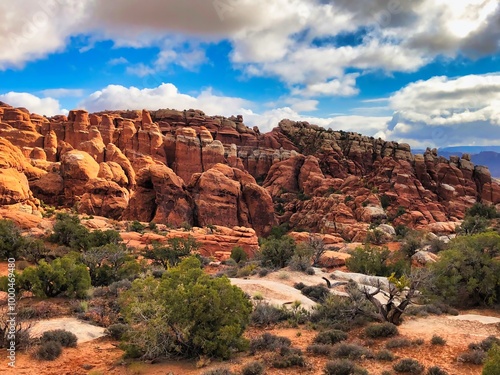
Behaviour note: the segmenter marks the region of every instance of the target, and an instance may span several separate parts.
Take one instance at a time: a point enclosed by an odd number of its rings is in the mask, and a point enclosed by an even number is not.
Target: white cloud
[[[496,140],[500,139],[500,74],[470,75],[456,78],[440,77],[434,77],[428,80],[411,83],[394,94],[389,100],[389,105],[396,112],[389,124],[388,136],[397,139],[401,137],[413,139],[417,142],[425,142],[431,146],[439,146],[469,144],[473,142],[477,144],[490,144]]]
[[[497,0],[415,0],[411,1],[367,0],[220,0],[210,1],[188,0],[148,0],[146,4],[138,0],[97,1],[91,0],[17,0],[15,8],[7,2],[0,2],[0,65],[0,69],[20,66],[24,63],[64,49],[71,36],[85,35],[93,43],[100,40],[113,40],[117,46],[131,46],[137,48],[155,46],[162,49],[156,60],[142,65],[129,67],[129,72],[141,75],[154,74],[174,63],[191,71],[206,61],[204,50],[208,44],[228,40],[232,46],[230,57],[235,65],[249,75],[264,75],[277,77],[290,86],[304,89],[304,95],[355,95],[355,85],[349,85],[343,91],[336,88],[337,82],[346,78],[346,71],[358,70],[363,72],[375,70],[413,72],[442,55],[453,58],[459,54],[474,58],[497,53],[500,49],[500,5]],[[359,42],[347,46],[339,43],[339,37],[347,34],[355,36]]]
[[[46,97],[58,98],[65,97],[82,97],[84,94],[85,90],[81,89],[71,89],[61,88],[57,88],[55,89],[50,89],[42,90],[41,93]]]
[[[97,111],[119,109],[135,109],[142,108],[154,110],[161,108],[169,108],[181,110],[190,108],[202,110],[209,115],[224,115],[228,116],[241,113],[243,107],[251,105],[251,103],[245,100],[240,98],[221,96],[214,94],[211,89],[206,89],[196,96],[187,95],[179,92],[175,85],[168,83],[164,83],[157,87],[149,89],[141,89],[134,87],[126,87],[118,85],[110,85],[99,91],[94,92],[80,103],[81,106],[90,111]]]
[[[60,104],[56,99],[52,98],[40,98],[34,95],[27,93],[13,92],[9,92],[5,94],[0,94],[0,100],[12,106],[17,107],[23,107],[27,108],[30,112],[48,116],[52,116],[60,114],[66,114],[68,110],[61,109]]]
[[[129,62],[125,57],[121,56],[121,57],[111,59],[108,61],[108,65],[113,66],[128,64]]]
[[[307,86],[304,88],[296,88],[292,90],[292,95],[299,95],[307,97],[330,96],[352,96],[357,94],[360,92],[356,87],[356,78],[360,75],[357,73],[352,73],[338,79],[333,79],[326,82],[315,83]]]

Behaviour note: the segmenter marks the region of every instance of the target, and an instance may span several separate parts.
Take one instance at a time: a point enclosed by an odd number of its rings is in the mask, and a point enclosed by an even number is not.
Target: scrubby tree
[[[127,254],[126,249],[122,246],[115,244],[109,244],[104,246],[94,247],[82,253],[80,257],[82,263],[88,267],[91,280],[93,286],[99,286],[108,285],[125,277],[132,276],[127,273],[124,274],[124,271],[126,263],[131,261],[136,263],[131,256]]]
[[[234,260],[236,263],[245,262],[248,258],[247,254],[241,246],[237,246],[233,248],[231,252],[230,258]]]
[[[266,265],[268,264],[274,267],[278,268],[282,268],[286,266],[294,254],[296,250],[296,244],[293,238],[286,236],[282,236],[281,238],[271,237],[262,241],[261,246],[261,253],[263,264]]]
[[[475,203],[472,207],[467,210],[463,221],[461,225],[458,229],[458,233],[465,235],[472,235],[485,232],[491,224],[491,220],[500,217],[499,213],[494,206],[481,203]]]
[[[153,260],[153,262],[166,268],[177,265],[183,258],[191,254],[191,252],[199,248],[199,243],[191,235],[186,238],[172,238],[167,241],[167,244],[162,244],[158,242],[153,242],[152,249],[147,248],[143,253],[145,258]]]
[[[76,261],[75,257],[69,256],[65,256],[48,263],[42,259],[36,267],[28,267],[18,276],[16,280],[22,290],[31,291],[35,295],[39,297],[54,297],[62,295],[73,298],[84,298],[91,285],[91,281],[89,272],[86,266]]]
[[[25,242],[23,237],[20,231],[16,225],[10,220],[2,219],[0,222],[0,259],[5,260],[9,258],[17,258]]]
[[[202,355],[223,358],[228,358],[233,350],[243,349],[246,343],[242,336],[251,312],[251,303],[240,288],[231,285],[227,277],[215,278],[203,273],[200,261],[194,257],[185,258],[177,267],[170,268],[163,276],[161,281],[150,277],[134,280],[131,289],[124,293],[121,298],[122,312],[131,328],[126,336],[127,342],[126,347],[127,353],[151,359],[159,357],[178,356],[194,357]]]
[[[429,293],[438,297],[455,306],[491,305],[497,302],[500,291],[500,262],[497,257],[500,253],[500,235],[492,232],[473,235],[457,237],[450,242],[447,250],[441,252],[439,260],[431,266],[431,276],[427,289]]]
[[[396,254],[391,253],[386,247],[380,248],[365,244],[365,247],[358,247],[350,253],[351,257],[346,260],[346,265],[349,270],[353,272],[377,276],[388,276],[394,273],[399,277],[409,270],[409,262]]]

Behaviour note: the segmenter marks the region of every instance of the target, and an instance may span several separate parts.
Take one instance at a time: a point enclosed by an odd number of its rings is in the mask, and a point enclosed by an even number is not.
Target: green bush
[[[351,257],[346,260],[346,266],[351,272],[362,273],[367,275],[384,276],[389,276],[394,272],[398,277],[406,271],[409,266],[408,262],[402,259],[399,259],[386,248],[382,248],[382,249],[365,244],[365,247],[357,247],[354,251],[350,252]]]
[[[87,290],[91,287],[91,281],[89,271],[85,265],[76,262],[74,257],[67,256],[56,259],[49,264],[43,260],[39,262],[38,266],[26,268],[17,278],[17,283],[22,290],[31,291],[36,297],[55,297],[60,295],[64,295],[71,298],[85,298],[87,294]]]
[[[264,374],[265,368],[265,366],[260,362],[258,361],[254,361],[247,364],[242,368],[241,373],[243,375],[260,375]]]
[[[467,307],[481,305],[491,305],[497,302],[500,291],[500,261],[494,258],[500,251],[500,236],[496,233],[484,233],[471,236],[457,237],[450,242],[448,250],[442,251],[439,260],[431,266],[431,275],[427,289],[429,293],[457,307]]]
[[[153,263],[158,264],[166,268],[178,265],[181,260],[191,254],[191,252],[199,248],[199,244],[192,235],[190,235],[186,238],[172,238],[168,240],[166,245],[157,242],[153,242],[153,249],[147,249],[143,252],[143,256],[147,259],[153,260]]]
[[[257,326],[268,326],[279,322],[288,319],[289,315],[285,310],[271,305],[265,302],[259,302],[254,308],[251,314],[251,321],[252,325]]]
[[[282,268],[286,266],[294,254],[296,249],[296,244],[292,237],[284,236],[280,238],[271,237],[262,241],[261,250],[262,261],[264,265],[268,264],[273,267],[278,268]]]
[[[11,258],[18,258],[23,247],[25,245],[25,241],[20,231],[14,223],[10,220],[4,219],[0,219],[0,260],[5,260]]]
[[[41,342],[43,343],[53,341],[58,342],[61,346],[66,347],[76,347],[77,343],[77,337],[74,333],[61,329],[55,329],[57,330],[52,330],[44,332],[41,337]]]
[[[351,343],[338,343],[333,348],[333,356],[340,358],[347,358],[352,360],[356,360],[364,357],[365,358],[373,357],[373,356],[369,349],[359,345]]]
[[[393,353],[391,351],[387,350],[380,350],[377,354],[376,352],[375,359],[376,359],[380,361],[386,361],[391,362],[389,361],[394,361],[395,357]]]
[[[327,362],[324,369],[324,374],[327,375],[368,375],[368,371],[358,366],[352,361],[345,359],[341,359],[343,360],[339,360],[331,361]]]
[[[329,330],[318,333],[318,335],[313,339],[314,343],[321,344],[328,344],[332,345],[346,340],[348,336],[347,333],[344,332],[340,330],[334,330],[336,329],[332,330]]]
[[[211,370],[210,370],[203,372],[203,374],[201,375],[237,375],[234,373],[226,368],[219,368]]]
[[[401,337],[398,337],[390,339],[386,342],[385,347],[388,349],[394,349],[399,348],[408,347],[412,346],[412,341],[406,338]]]
[[[500,374],[500,346],[498,345],[493,345],[488,352],[488,355],[485,364],[483,368],[482,375],[496,375]]]
[[[492,219],[497,218],[499,217],[499,213],[493,205],[488,205],[481,203],[476,203],[466,211],[466,216],[478,216],[483,217],[487,219]]]
[[[230,257],[232,259],[237,263],[244,262],[248,259],[248,257],[246,253],[242,247],[238,246],[237,246],[232,249]]]
[[[246,346],[246,341],[242,336],[245,328],[249,321],[252,305],[248,298],[240,288],[232,285],[226,277],[213,278],[202,271],[200,261],[195,257],[190,257],[181,261],[177,267],[170,268],[162,277],[162,281],[149,277],[134,280],[131,288],[122,294],[120,299],[121,311],[126,320],[131,326],[126,342],[130,348],[150,359],[165,356],[180,355],[188,357],[207,356],[222,358],[228,358],[234,350],[243,350]]]
[[[394,364],[393,368],[396,372],[403,373],[416,374],[414,375],[422,374],[424,371],[424,366],[420,364],[417,360],[407,358],[399,361],[395,364]]]
[[[275,368],[280,368],[301,367],[305,367],[306,364],[300,349],[290,348],[282,348],[279,354],[274,356],[271,362],[271,366]]]
[[[128,324],[117,323],[109,326],[108,326],[105,333],[115,340],[121,340],[128,331],[129,331],[130,327]]]
[[[446,340],[440,336],[436,335],[433,335],[431,339],[431,344],[434,345],[440,345],[442,346],[446,344]]]
[[[473,343],[469,344],[469,349],[472,350],[481,350],[485,352],[489,351],[494,345],[500,345],[500,339],[495,336],[491,335],[493,336],[489,336],[485,339],[478,343]]]
[[[60,245],[63,245],[71,248],[81,250],[89,248],[89,230],[81,224],[78,216],[74,216],[64,213],[58,213],[56,216],[56,221],[53,228],[53,233],[50,235],[49,240]]]
[[[448,375],[448,373],[437,366],[433,366],[428,369],[426,374],[429,375]]]
[[[373,324],[365,328],[365,335],[371,338],[385,338],[394,336],[398,334],[398,330],[396,326],[395,325],[391,323],[385,322],[386,323]]]
[[[469,363],[477,365],[483,364],[484,363],[487,356],[486,352],[482,350],[471,350],[463,353],[458,356],[458,360],[465,363]]]
[[[301,290],[301,293],[312,300],[316,302],[323,302],[330,294],[330,293],[329,289],[325,286],[320,284],[316,285],[308,286],[304,286]]]
[[[291,342],[288,338],[281,336],[274,335],[266,332],[262,335],[258,337],[251,340],[250,345],[250,352],[254,353],[258,351],[274,351],[281,350],[284,348],[288,348],[291,346]]]
[[[48,342],[43,342],[38,348],[36,351],[36,356],[38,359],[50,361],[54,360],[60,356],[62,352],[62,347],[60,343],[55,341],[46,341]]]
[[[129,231],[134,231],[139,233],[143,233],[146,228],[147,227],[135,219],[133,222],[129,223],[128,228]]]
[[[328,344],[312,344],[307,347],[307,352],[316,355],[330,356],[332,352],[332,346]]]
[[[123,245],[110,243],[106,245],[92,248],[82,253],[80,257],[81,262],[88,267],[92,285],[96,287],[108,285],[123,278],[134,276],[135,272],[134,267],[130,268],[130,261],[137,263],[132,256],[128,255]]]

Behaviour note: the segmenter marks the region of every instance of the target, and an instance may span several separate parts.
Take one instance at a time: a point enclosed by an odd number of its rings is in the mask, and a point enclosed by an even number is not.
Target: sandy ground
[[[78,344],[84,343],[105,336],[105,329],[82,321],[71,317],[60,318],[40,321],[31,328],[31,333],[34,337],[38,337],[46,331],[57,329],[63,329],[74,333],[78,339]]]
[[[231,283],[239,287],[253,298],[256,294],[260,294],[264,299],[271,304],[280,306],[284,304],[292,303],[295,301],[300,301],[302,307],[309,309],[316,305],[316,303],[300,293],[300,291],[290,286],[274,281],[262,279],[241,279],[231,278]]]
[[[465,315],[453,316],[449,317],[450,319],[455,320],[471,321],[486,324],[495,324],[500,323],[500,318],[491,316],[486,316],[474,314],[463,314]]]

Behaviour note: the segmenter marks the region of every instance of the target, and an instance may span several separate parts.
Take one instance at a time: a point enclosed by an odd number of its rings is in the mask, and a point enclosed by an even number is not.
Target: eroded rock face
[[[249,174],[238,169],[217,163],[214,167],[205,172],[193,176],[189,185],[189,189],[193,197],[195,208],[195,221],[199,226],[214,225],[237,226],[246,226],[253,227],[259,235],[266,235],[275,223],[272,199],[265,189],[257,185],[254,178]]]
[[[153,164],[142,169],[138,172],[137,179],[137,189],[132,195],[129,206],[123,215],[124,219],[133,220],[138,220],[148,222],[153,221],[157,223],[167,223],[178,227],[184,223],[193,225],[193,216],[192,201],[190,196],[182,179],[174,173],[171,169],[164,165],[158,164]]]
[[[445,223],[458,223],[468,207],[478,201],[500,205],[500,186],[485,167],[473,166],[468,155],[447,159],[437,156],[437,150],[427,149],[423,155],[413,155],[408,145],[340,131],[330,131],[308,123],[283,120],[270,133],[262,134],[258,129],[245,126],[242,116],[208,116],[200,110],[144,110],[110,111],[91,114],[82,110],[71,111],[68,116],[43,117],[0,102],[0,204],[29,204],[35,210],[38,198],[49,204],[69,207],[77,203],[81,212],[131,220],[173,224],[241,226],[253,227],[258,235],[265,235],[273,225],[287,223],[294,229],[310,230],[361,242],[371,224],[387,223],[437,231]]]

